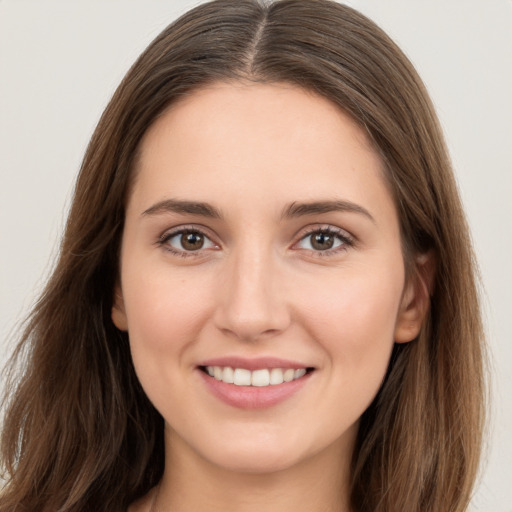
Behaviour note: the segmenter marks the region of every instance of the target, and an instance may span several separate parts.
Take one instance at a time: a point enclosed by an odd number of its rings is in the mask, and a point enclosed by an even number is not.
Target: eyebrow
[[[166,199],[155,204],[142,213],[143,216],[154,215],[165,213],[179,213],[196,215],[209,218],[222,219],[223,217],[220,211],[208,203],[173,199]]]
[[[344,200],[332,200],[330,201],[319,201],[304,203],[294,202],[285,207],[281,215],[281,219],[292,218],[296,218],[304,216],[334,212],[347,212],[361,214],[369,219],[375,224],[375,220],[368,210],[358,204]],[[222,219],[223,215],[218,209],[208,203],[173,199],[166,199],[155,204],[142,213],[143,216],[148,216],[169,213],[176,213],[196,215],[208,218]]]
[[[285,208],[282,214],[282,218],[293,218],[310,215],[334,212],[347,212],[361,214],[376,224],[376,222],[374,218],[367,209],[353,202],[344,200],[334,200],[330,201],[323,201],[304,203],[293,202]]]

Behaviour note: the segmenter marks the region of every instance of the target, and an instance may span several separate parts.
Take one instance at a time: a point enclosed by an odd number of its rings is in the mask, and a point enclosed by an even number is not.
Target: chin
[[[245,474],[270,474],[286,470],[297,464],[302,458],[296,454],[292,455],[287,455],[281,450],[275,450],[263,449],[259,448],[253,449],[249,452],[245,451],[236,453],[230,452],[228,457],[224,452],[221,456],[211,458],[212,462],[227,471]]]
[[[273,436],[271,432],[267,432],[267,435],[253,436],[229,437],[229,442],[211,442],[208,446],[204,446],[203,457],[209,459],[211,463],[228,471],[251,474],[259,474],[274,473],[290,469],[312,458],[326,447],[310,445],[307,440],[307,436],[294,436],[291,432],[286,436]]]

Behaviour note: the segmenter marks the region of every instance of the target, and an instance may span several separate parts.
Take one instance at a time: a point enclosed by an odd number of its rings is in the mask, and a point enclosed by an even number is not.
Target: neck
[[[309,512],[313,509],[317,512],[349,512],[348,484],[351,451],[347,452],[345,442],[339,442],[325,450],[288,468],[267,472],[245,472],[228,469],[211,463],[203,458],[174,433],[169,428],[166,432],[166,467],[153,508],[153,512],[159,512],[208,510],[210,512],[254,512],[264,510],[268,512]]]

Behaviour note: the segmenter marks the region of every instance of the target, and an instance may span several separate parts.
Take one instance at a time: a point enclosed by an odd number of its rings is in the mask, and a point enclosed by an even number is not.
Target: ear
[[[417,337],[428,313],[430,308],[430,298],[433,292],[435,273],[435,258],[433,250],[415,257],[415,268],[405,287],[395,327],[395,343],[405,343],[411,341]]]
[[[127,319],[122,291],[120,285],[116,284],[114,291],[114,297],[113,304],[111,312],[111,317],[114,324],[119,330],[124,331],[128,331],[127,323]]]

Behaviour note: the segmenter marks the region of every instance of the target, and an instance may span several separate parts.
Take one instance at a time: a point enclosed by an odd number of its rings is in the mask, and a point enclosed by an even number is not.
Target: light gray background
[[[0,0],[0,365],[4,363],[8,355],[7,339],[17,332],[17,322],[28,311],[51,268],[69,204],[73,181],[90,135],[111,94],[137,55],[171,20],[199,2],[187,0]],[[506,0],[355,0],[347,2],[375,20],[399,43],[417,67],[431,93],[446,134],[470,223],[483,277],[486,320],[492,355],[493,394],[491,431],[486,465],[473,504],[474,510],[489,512],[512,512],[512,278],[512,1]]]

